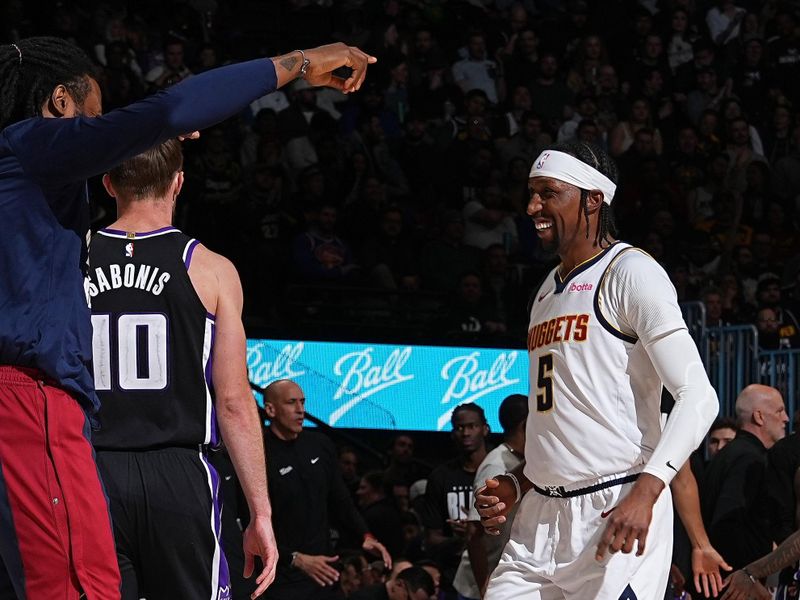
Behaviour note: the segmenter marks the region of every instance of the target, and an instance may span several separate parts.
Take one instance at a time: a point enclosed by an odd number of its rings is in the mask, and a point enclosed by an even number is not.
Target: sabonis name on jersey
[[[111,264],[106,267],[107,273],[100,267],[94,268],[86,282],[86,288],[89,296],[94,297],[108,290],[124,288],[139,289],[151,293],[156,296],[160,295],[170,278],[170,273],[149,265],[128,263],[122,267],[118,264]]]

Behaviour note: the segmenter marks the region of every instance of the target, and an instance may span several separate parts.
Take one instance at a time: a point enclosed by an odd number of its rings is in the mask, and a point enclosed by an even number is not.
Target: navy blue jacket
[[[0,364],[38,368],[75,397],[90,414],[99,407],[91,373],[91,321],[84,288],[89,220],[86,178],[101,174],[124,160],[176,136],[209,127],[241,111],[254,100],[276,89],[277,80],[272,60],[260,59],[211,70],[131,105],[94,118],[32,118],[10,125],[0,132]]]

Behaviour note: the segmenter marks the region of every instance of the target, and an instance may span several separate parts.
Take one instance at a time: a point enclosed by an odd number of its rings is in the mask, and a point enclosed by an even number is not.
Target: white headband
[[[594,168],[582,161],[566,153],[557,151],[548,150],[541,153],[532,166],[529,177],[548,177],[560,180],[586,190],[600,190],[603,194],[603,201],[610,206],[616,190],[616,185],[607,177]]]

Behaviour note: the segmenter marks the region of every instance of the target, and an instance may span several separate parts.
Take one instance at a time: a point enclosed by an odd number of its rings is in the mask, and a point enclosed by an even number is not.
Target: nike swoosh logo
[[[293,468],[292,466],[288,466],[279,469],[279,472],[282,476],[287,474],[293,470]]]
[[[601,512],[601,518],[604,519],[608,517],[615,509],[616,511],[616,507],[612,507],[612,508],[606,511]]]
[[[232,479],[232,475],[228,475],[223,478],[225,479],[223,480],[228,481]]]
[[[310,460],[311,464],[316,464],[316,463],[319,459],[319,457],[316,457]]]
[[[666,464],[667,467],[673,470],[677,473],[678,471],[671,463],[670,461],[667,461]]]
[[[548,294],[549,296],[549,292],[545,292],[545,293],[539,296],[538,301],[541,302]]]

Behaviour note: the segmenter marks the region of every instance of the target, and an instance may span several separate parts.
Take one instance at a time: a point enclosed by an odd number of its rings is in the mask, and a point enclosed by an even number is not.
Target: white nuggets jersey
[[[659,336],[686,327],[679,309],[674,288],[660,265],[645,253],[624,243],[616,242],[591,259],[577,266],[562,279],[558,266],[550,273],[532,300],[527,343],[530,362],[530,410],[527,426],[525,475],[540,487],[563,486],[575,489],[583,481],[588,485],[601,478],[640,471],[657,444],[661,435],[660,402],[662,384],[646,352],[647,345]],[[636,290],[655,287],[663,301],[643,307]]]

